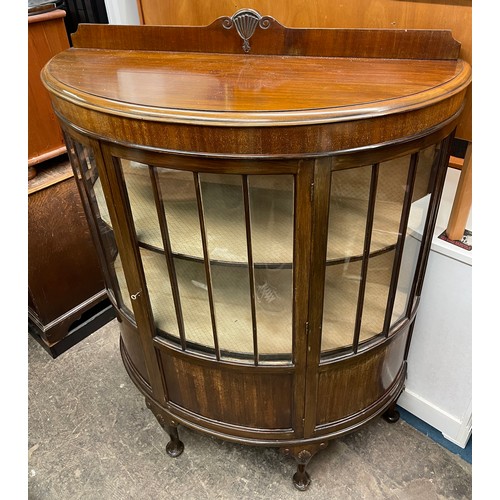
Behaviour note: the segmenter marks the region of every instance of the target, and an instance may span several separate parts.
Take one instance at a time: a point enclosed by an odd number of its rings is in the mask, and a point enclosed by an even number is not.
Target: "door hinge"
[[[309,323],[307,320],[305,323],[305,335],[308,336],[309,334]]]
[[[310,200],[312,203],[314,196],[314,182],[311,182],[310,187]]]

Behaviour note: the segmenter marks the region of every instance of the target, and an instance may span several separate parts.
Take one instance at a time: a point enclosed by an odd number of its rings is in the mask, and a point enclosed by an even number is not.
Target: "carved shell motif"
[[[223,27],[230,30],[234,25],[238,33],[244,42],[242,48],[247,54],[251,49],[249,41],[258,26],[262,29],[267,29],[270,25],[270,17],[263,17],[256,11],[249,9],[244,9],[237,12],[230,18],[228,17],[223,20]]]

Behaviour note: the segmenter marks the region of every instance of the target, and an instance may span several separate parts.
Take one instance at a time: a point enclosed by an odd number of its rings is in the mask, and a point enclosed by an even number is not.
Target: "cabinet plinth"
[[[131,378],[145,397],[148,406],[171,437],[166,453],[176,457],[185,449],[176,428],[180,424],[223,439],[249,445],[276,446],[298,461],[293,485],[306,490],[311,480],[306,470],[309,460],[332,439],[352,431],[381,414],[390,422],[397,420],[394,405],[404,387],[409,340],[417,309],[451,143],[470,79],[470,67],[458,58],[460,46],[447,31],[290,29],[249,9],[202,27],[83,25],[74,37],[72,49],[52,58],[41,74],[64,132],[67,147],[99,255],[109,295],[120,320],[122,360]],[[423,226],[424,238],[415,239],[410,227]]]

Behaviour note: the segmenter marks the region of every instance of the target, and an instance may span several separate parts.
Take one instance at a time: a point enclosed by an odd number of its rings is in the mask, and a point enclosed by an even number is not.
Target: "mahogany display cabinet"
[[[291,29],[253,10],[243,10],[204,27],[81,25],[73,38],[73,48],[54,56],[41,73],[65,134],[68,150],[103,268],[109,296],[116,310],[121,330],[120,348],[124,365],[159,422],[170,435],[167,451],[173,457],[184,451],[176,428],[180,424],[216,437],[243,444],[278,447],[297,460],[294,486],[305,490],[311,481],[305,467],[313,455],[332,439],[353,431],[379,415],[397,421],[396,402],[405,385],[407,355],[454,132],[471,78],[471,67],[459,58],[460,45],[448,31],[343,29]],[[408,225],[423,227],[423,240],[414,240]]]

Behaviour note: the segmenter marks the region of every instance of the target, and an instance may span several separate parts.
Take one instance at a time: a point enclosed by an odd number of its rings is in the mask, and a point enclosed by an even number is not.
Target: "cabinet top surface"
[[[80,45],[56,55],[43,70],[42,79],[52,94],[78,105],[108,113],[149,120],[232,126],[320,123],[358,119],[413,110],[441,101],[462,90],[471,82],[471,67],[461,59],[436,57],[427,59],[420,53],[415,56],[380,57],[381,51],[377,56],[363,57],[356,55],[321,55],[322,50],[304,50],[299,55],[294,47],[274,53],[267,53],[255,43],[255,53],[233,53],[241,45],[233,40],[235,47],[232,54],[212,50],[150,50],[139,49],[127,50],[118,43],[97,47],[90,43]],[[127,32],[134,33],[132,29],[108,27],[108,32],[125,38]],[[292,34],[304,36],[304,45],[311,44],[311,32]],[[354,36],[345,33],[340,40],[356,40]],[[370,33],[359,31],[359,36],[370,40]],[[382,33],[387,38],[401,35]],[[181,32],[170,35],[182,39]]]

